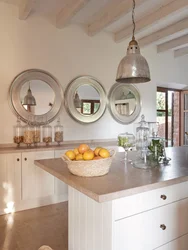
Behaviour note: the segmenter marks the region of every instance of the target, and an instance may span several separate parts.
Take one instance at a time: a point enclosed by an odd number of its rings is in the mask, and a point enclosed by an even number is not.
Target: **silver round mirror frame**
[[[76,121],[83,124],[87,124],[95,122],[100,119],[103,115],[106,109],[107,103],[107,99],[105,90],[100,82],[95,78],[91,76],[80,76],[75,78],[68,84],[68,85],[65,91],[65,107],[70,116]],[[96,113],[86,116],[88,115],[83,115],[79,113],[75,107],[74,101],[74,97],[75,93],[79,87],[85,85],[89,85],[94,88],[99,93],[100,97],[100,104],[99,108]]]
[[[119,83],[115,83],[111,88],[108,95],[108,107],[110,112],[112,116],[118,123],[125,124],[129,124],[135,121],[136,119],[139,115],[141,111],[141,106],[142,106],[140,94],[138,90],[134,85],[130,84]],[[119,114],[115,106],[115,94],[117,90],[117,89],[122,88],[122,89],[124,88],[127,87],[132,93],[135,97],[135,101],[136,101],[135,105],[136,105],[134,112],[130,115],[123,115]]]
[[[20,117],[21,120],[26,123],[30,120],[32,125],[43,125],[52,122],[58,115],[62,107],[64,97],[63,96],[63,91],[60,84],[59,83],[56,78],[49,73],[43,70],[37,69],[30,69],[22,72],[16,76],[13,80],[9,89],[9,103],[12,110],[15,115]],[[42,115],[34,115],[25,110],[21,103],[20,98],[20,91],[22,87],[26,82],[30,81],[33,80],[40,80],[45,82],[51,87],[54,92],[55,95],[54,102],[50,111]],[[40,97],[44,99],[44,96]]]

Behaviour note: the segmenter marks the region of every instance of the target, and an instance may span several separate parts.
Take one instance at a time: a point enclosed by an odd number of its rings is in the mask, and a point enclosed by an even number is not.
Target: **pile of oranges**
[[[82,160],[88,161],[91,160],[96,160],[110,157],[110,152],[105,148],[100,147],[96,147],[95,150],[93,150],[86,144],[80,144],[79,147],[74,149],[75,150],[70,150],[66,151],[65,155],[71,160],[81,161]]]

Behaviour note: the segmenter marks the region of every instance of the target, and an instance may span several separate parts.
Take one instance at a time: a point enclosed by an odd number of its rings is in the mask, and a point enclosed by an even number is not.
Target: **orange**
[[[83,155],[81,154],[77,154],[76,157],[76,161],[84,160],[83,159]]]
[[[96,147],[94,151],[95,155],[98,156],[99,154],[99,150],[100,152],[101,147]]]
[[[101,158],[106,158],[110,157],[110,154],[108,150],[104,148],[101,148],[99,151],[99,156],[103,157]]]
[[[94,152],[91,150],[87,150],[89,151],[84,152],[83,157],[84,160],[93,160],[94,156]]]
[[[67,150],[65,154],[70,160],[74,160],[76,156],[74,152],[75,151],[69,150],[68,151]]]
[[[77,155],[79,154],[78,148],[76,148],[73,150],[76,156]]]
[[[100,156],[96,156],[92,159],[94,160],[98,160],[103,158]]]
[[[90,149],[86,150],[94,153],[94,151],[93,150],[89,148]]]
[[[88,150],[89,150],[89,146],[86,144],[80,144],[78,148],[79,153],[81,153],[82,154]]]

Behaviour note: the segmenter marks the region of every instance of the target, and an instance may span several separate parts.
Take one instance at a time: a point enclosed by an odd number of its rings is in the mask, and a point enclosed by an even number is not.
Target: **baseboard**
[[[29,200],[15,201],[14,207],[14,211],[16,212],[25,210],[35,208],[44,206],[58,203],[63,202],[68,200],[68,194],[62,194],[64,195],[54,196],[50,196],[41,198],[31,199]],[[6,214],[4,210],[5,209],[0,209],[0,215]]]

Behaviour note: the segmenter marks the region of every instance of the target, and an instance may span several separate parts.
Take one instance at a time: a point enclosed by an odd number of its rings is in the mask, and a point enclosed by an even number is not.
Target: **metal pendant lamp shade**
[[[29,87],[27,94],[24,98],[24,101],[23,105],[36,106],[36,101],[33,95],[32,96],[32,92],[30,88],[30,84]]]
[[[135,0],[133,0],[132,20],[133,22],[133,33],[132,40],[131,40],[127,49],[127,54],[121,61],[118,67],[116,79],[117,82],[130,84],[137,83],[142,83],[150,81],[150,73],[149,66],[145,58],[141,55],[140,50],[138,43],[135,39],[134,35],[135,31],[134,11],[135,7]]]
[[[76,92],[74,100],[75,107],[77,108],[81,108],[81,101],[77,92]]]

